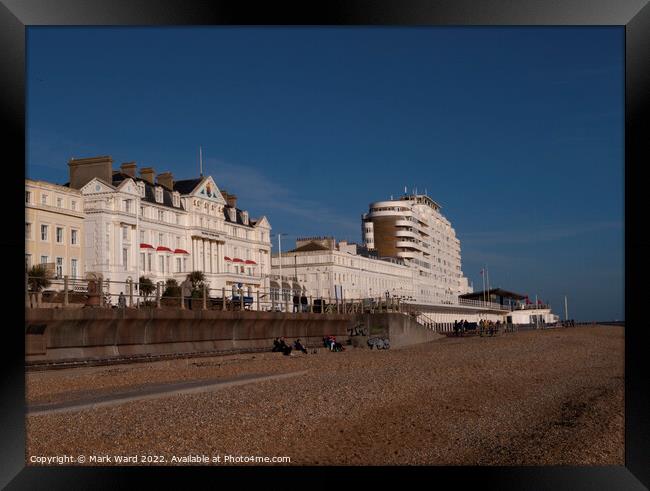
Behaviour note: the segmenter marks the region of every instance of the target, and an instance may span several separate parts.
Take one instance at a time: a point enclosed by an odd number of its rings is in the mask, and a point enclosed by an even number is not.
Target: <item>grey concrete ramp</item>
[[[387,338],[390,343],[390,349],[398,349],[407,346],[440,340],[446,337],[418,323],[409,315],[402,313],[378,313],[376,314],[360,314],[354,319],[355,327],[363,326],[368,338],[379,337]]]

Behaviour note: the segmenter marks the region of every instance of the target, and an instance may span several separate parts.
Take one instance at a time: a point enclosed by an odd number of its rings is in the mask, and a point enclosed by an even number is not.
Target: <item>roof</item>
[[[315,242],[309,242],[309,243],[302,246],[289,251],[290,252],[301,252],[322,251],[330,251],[331,249]]]
[[[492,296],[492,295],[505,298],[510,298],[516,300],[522,300],[526,298],[526,296],[498,288],[494,288],[487,291],[488,295]],[[480,291],[478,292],[469,293],[458,296],[459,298],[481,300],[484,298],[485,291]]]
[[[178,191],[181,195],[185,195],[189,194],[202,182],[204,178],[200,176],[200,178],[189,179],[174,181],[173,188],[174,186],[174,191]]]
[[[254,227],[256,222],[251,221],[249,216],[249,221],[248,225],[244,224],[242,217],[243,210],[236,208],[235,220],[234,222],[230,219],[229,210],[233,208],[225,205],[223,209],[224,217],[225,221],[231,223],[235,223],[239,225],[249,226],[250,228]]]
[[[164,185],[156,184],[158,185],[153,185],[148,181],[139,177],[134,177],[119,171],[114,171],[112,178],[112,184],[116,186],[126,179],[130,178],[137,182],[143,182],[145,186],[145,196],[140,200],[147,202],[168,207],[170,208],[184,210],[182,201],[179,207],[173,206],[172,191]],[[163,191],[163,201],[161,204],[155,200],[155,193],[154,188],[157,186],[161,187]]]

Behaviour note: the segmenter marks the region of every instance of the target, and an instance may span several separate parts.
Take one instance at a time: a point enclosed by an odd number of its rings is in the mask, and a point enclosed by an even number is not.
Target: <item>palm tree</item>
[[[206,281],[205,274],[201,271],[193,271],[187,275],[187,280],[191,281],[192,287],[192,297],[196,298],[202,296],[203,289],[206,285]]]
[[[176,280],[172,278],[173,279],[167,279],[165,285],[165,289],[163,293],[163,297],[180,297],[181,293],[181,289]]]
[[[45,288],[49,287],[51,285],[51,281],[49,279],[50,276],[44,264],[40,264],[38,265],[34,265],[28,272],[28,283],[30,291],[35,292],[39,292]]]
[[[148,278],[141,276],[139,279],[139,287],[140,293],[144,296],[146,301],[149,296],[155,289],[153,282]]]

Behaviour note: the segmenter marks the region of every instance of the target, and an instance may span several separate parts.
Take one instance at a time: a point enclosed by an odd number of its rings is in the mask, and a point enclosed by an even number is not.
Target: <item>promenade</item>
[[[164,464],[191,462],[190,456],[289,456],[289,465],[624,465],[624,328],[596,326],[528,331],[489,337],[449,338],[396,350],[349,349],[341,354],[320,350],[318,354],[286,356],[271,352],[115,366],[27,373],[27,465],[31,456],[77,455],[135,455],[162,456]]]

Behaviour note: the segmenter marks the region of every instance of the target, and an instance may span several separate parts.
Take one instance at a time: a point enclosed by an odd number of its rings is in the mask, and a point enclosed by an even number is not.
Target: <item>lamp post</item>
[[[281,245],[281,235],[288,235],[285,233],[278,233],[273,235],[278,237],[279,265],[279,281],[280,303],[281,306],[284,302],[283,286],[282,277],[282,268]]]

